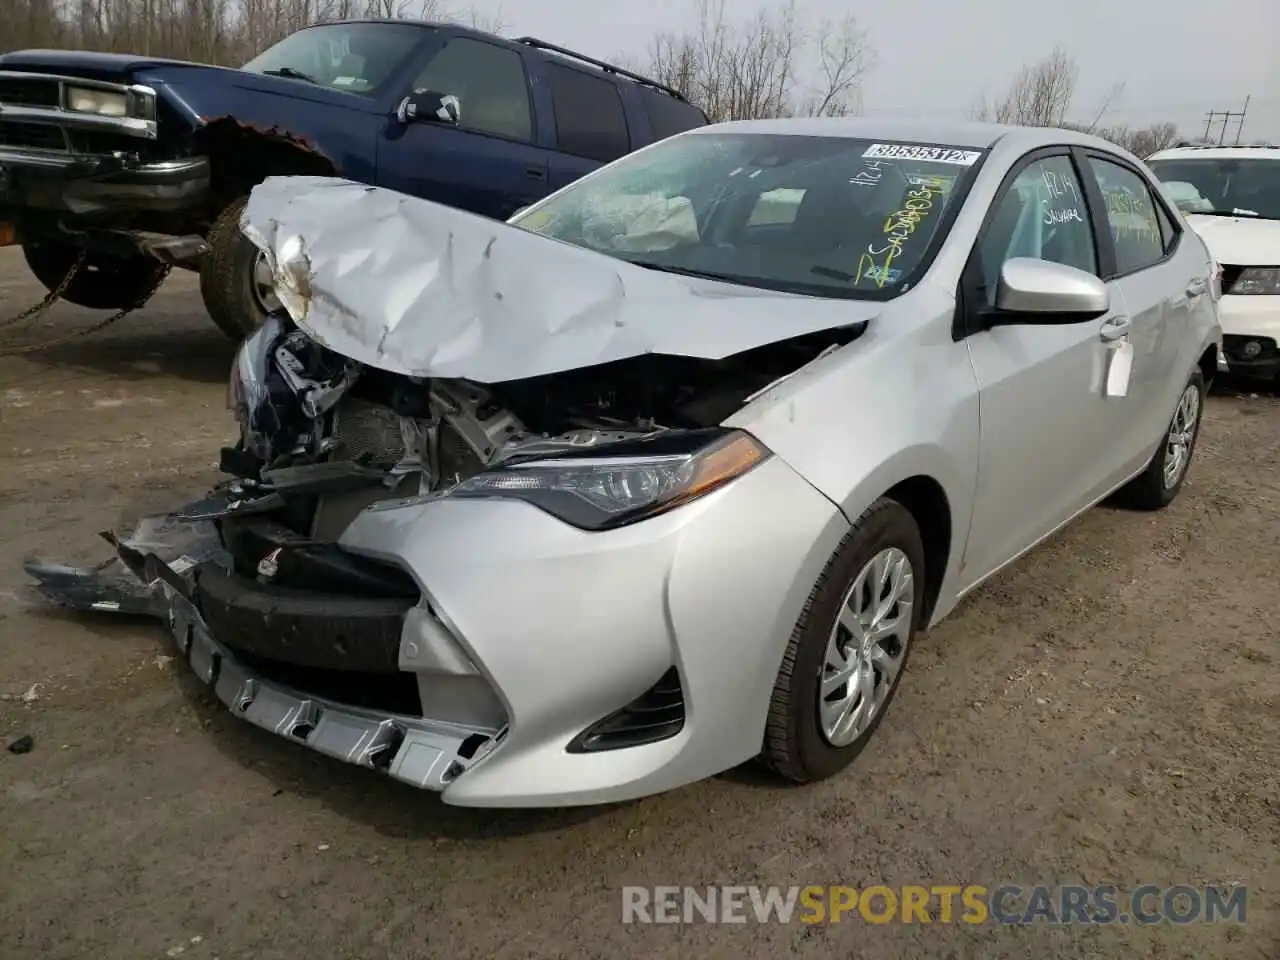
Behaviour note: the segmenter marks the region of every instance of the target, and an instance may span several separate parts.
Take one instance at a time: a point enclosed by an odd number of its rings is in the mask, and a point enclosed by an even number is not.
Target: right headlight
[[[122,118],[129,115],[129,105],[127,93],[87,87],[67,86],[66,91],[66,108],[74,112],[92,114],[105,117]]]
[[[1243,268],[1225,293],[1233,295],[1280,295],[1280,266],[1255,266]]]
[[[233,361],[228,385],[227,404],[240,426],[243,445],[245,449],[264,459],[268,457],[270,445],[269,431],[263,429],[259,421],[263,412],[271,407],[267,380],[270,358],[270,352],[283,330],[283,322],[278,316],[268,316],[262,325],[242,342]]]
[[[756,467],[772,453],[747,432],[714,430],[672,434],[623,447],[636,451],[609,456],[598,453],[539,459],[499,466],[475,475],[449,490],[450,498],[500,498],[524,500],[574,526],[593,531],[613,528],[660,514],[712,492]],[[651,447],[653,452],[639,452],[640,447]]]

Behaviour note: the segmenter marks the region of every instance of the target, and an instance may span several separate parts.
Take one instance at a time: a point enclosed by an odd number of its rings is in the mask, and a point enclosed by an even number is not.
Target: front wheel
[[[30,270],[50,292],[62,288],[60,299],[91,309],[116,310],[139,305],[141,300],[151,292],[164,276],[165,265],[149,257],[141,256],[122,258],[89,251],[71,280],[61,287],[82,253],[79,249],[67,243],[42,241],[23,244],[23,253]]]
[[[200,264],[200,289],[206,309],[214,323],[231,339],[240,340],[258,328],[269,313],[279,309],[280,305],[274,291],[274,283],[265,255],[240,231],[240,218],[248,199],[247,195],[231,203],[216,219],[206,238],[210,248]]]
[[[895,500],[881,498],[861,516],[834,555],[814,589],[795,628],[776,681],[768,716],[762,759],[778,774],[799,783],[828,777],[848,765],[860,753],[885,715],[900,683],[924,601],[925,565],[921,534],[911,513]]]
[[[1197,369],[1191,376],[1180,396],[1164,438],[1145,470],[1122,488],[1114,498],[1119,505],[1139,510],[1157,510],[1168,506],[1178,495],[1185,480],[1195,449],[1201,422],[1206,388],[1203,374]]]

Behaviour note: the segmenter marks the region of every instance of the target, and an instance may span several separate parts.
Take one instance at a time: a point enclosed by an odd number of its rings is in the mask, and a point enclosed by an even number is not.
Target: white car
[[[1226,366],[1233,372],[1270,379],[1280,374],[1280,147],[1212,147],[1192,146],[1163,150],[1149,157],[1148,165],[1163,183],[1166,196],[1179,207],[1221,266],[1222,299],[1220,308]]]
[[[302,745],[474,806],[581,805],[640,797],[707,777],[757,756],[794,782],[830,776],[852,761],[890,707],[916,633],[938,622],[982,581],[1111,493],[1144,510],[1168,506],[1186,479],[1220,342],[1209,254],[1138,159],[1099,139],[1072,131],[849,118],[763,121],[710,126],[646,147],[567,186],[505,224],[361,183],[321,178],[270,178],[253,191],[241,226],[268,257],[283,308],[243,343],[229,386],[243,441],[224,462],[240,479],[183,515],[217,522],[202,545],[156,528],[119,545],[121,559],[164,592],[163,614],[180,650],[233,713]],[[54,594],[86,586],[64,567],[31,569]]]

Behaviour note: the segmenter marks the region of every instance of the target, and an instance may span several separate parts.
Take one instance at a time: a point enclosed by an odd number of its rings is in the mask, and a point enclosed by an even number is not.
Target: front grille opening
[[[571,753],[581,753],[628,748],[658,742],[675,736],[683,729],[686,713],[682,687],[677,669],[673,666],[645,693],[621,709],[589,727],[572,740],[567,749]]]
[[[67,142],[64,132],[60,127],[44,124],[0,120],[0,146],[63,151],[67,151]]]
[[[305,667],[264,658],[228,645],[239,661],[265,679],[300,693],[338,704],[412,717],[421,717],[423,713],[416,675],[402,672],[388,673],[372,673]]]
[[[58,82],[35,78],[30,79],[7,77],[0,80],[0,103],[17,106],[30,107],[58,108],[60,104],[60,92]]]

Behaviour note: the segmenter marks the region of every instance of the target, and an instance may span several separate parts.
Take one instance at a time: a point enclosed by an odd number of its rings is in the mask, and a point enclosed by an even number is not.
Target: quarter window
[[[1068,156],[1055,156],[1032,162],[1024,168],[996,202],[994,214],[979,245],[987,304],[994,305],[1000,270],[1006,261],[1016,258],[1033,258],[1064,264],[1096,275],[1098,271],[1097,252],[1084,191]]]
[[[1089,162],[1105,202],[1107,223],[1114,241],[1118,274],[1122,275],[1154,265],[1162,260],[1168,247],[1156,209],[1156,202],[1146,181],[1132,170],[1108,160],[1090,157]]]
[[[464,129],[525,141],[532,140],[532,120],[527,86],[522,60],[518,53],[492,44],[465,38],[454,38],[438,53],[415,81],[414,88],[457,97],[461,107],[458,127]]]
[[[547,70],[556,120],[559,149],[567,153],[608,163],[630,151],[630,144],[623,105],[617,87],[612,81],[589,75],[579,70],[548,63]]]

